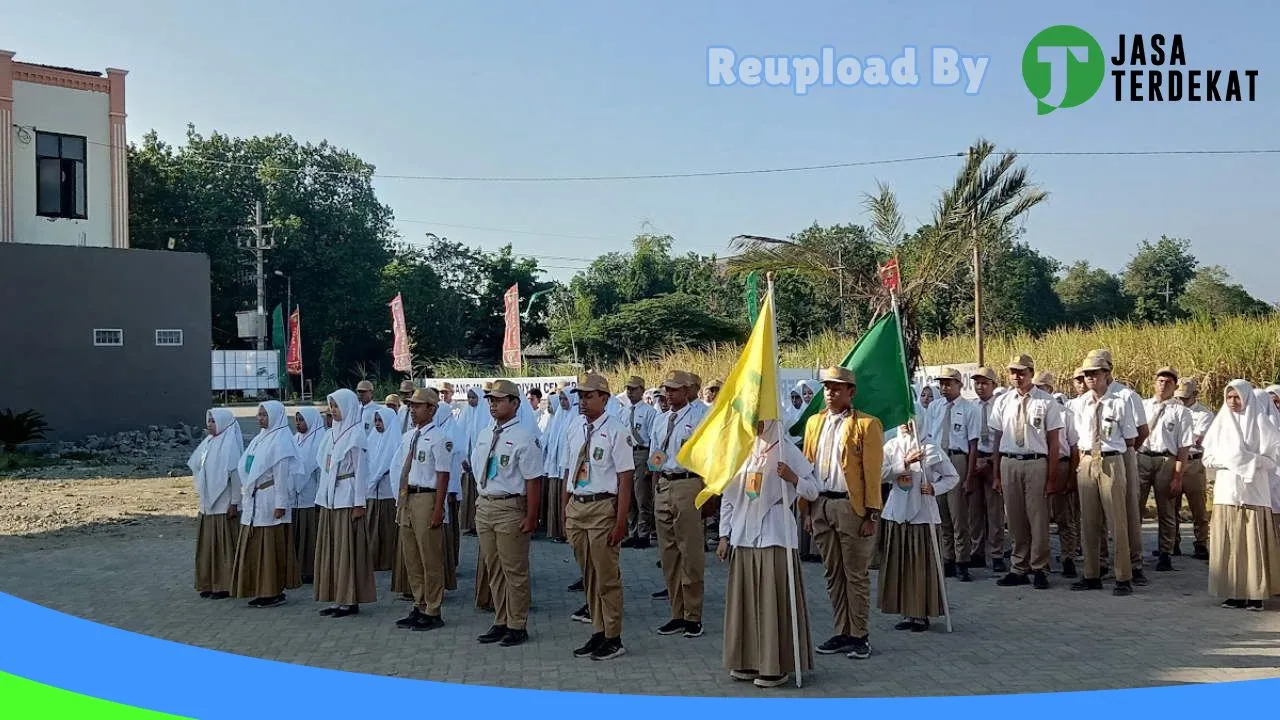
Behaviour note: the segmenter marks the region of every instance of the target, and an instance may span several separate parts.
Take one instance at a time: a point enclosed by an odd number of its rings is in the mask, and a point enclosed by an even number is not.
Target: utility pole
[[[264,252],[275,248],[269,233],[263,232],[272,229],[274,225],[262,223],[262,204],[259,200],[255,205],[253,223],[250,229],[254,232],[254,240],[252,244],[242,243],[242,247],[255,253],[256,267],[257,299],[256,342],[256,349],[261,351],[266,349]]]
[[[982,322],[982,302],[981,255],[978,240],[975,233],[973,240],[973,263],[974,285],[974,310],[976,353],[978,366],[984,366],[984,336]]]
[[[1170,304],[1171,300],[1171,296],[1174,294],[1171,288],[1170,280],[1166,279],[1166,286],[1164,291],[1156,293],[1164,296],[1166,301],[1166,307]]]

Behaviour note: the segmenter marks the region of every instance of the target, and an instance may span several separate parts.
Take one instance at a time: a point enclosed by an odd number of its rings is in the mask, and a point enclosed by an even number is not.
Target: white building
[[[14,61],[14,52],[0,50],[0,169],[0,242],[99,247],[128,248],[128,184],[124,70],[108,68],[104,74]]]

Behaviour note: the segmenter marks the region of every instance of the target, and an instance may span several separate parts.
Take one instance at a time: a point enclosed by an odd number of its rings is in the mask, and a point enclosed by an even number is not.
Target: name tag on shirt
[[[245,461],[245,472],[248,473],[250,472],[256,455],[247,455]]]
[[[651,471],[658,471],[666,464],[667,456],[665,452],[659,450],[652,453],[648,462],[648,466]]]

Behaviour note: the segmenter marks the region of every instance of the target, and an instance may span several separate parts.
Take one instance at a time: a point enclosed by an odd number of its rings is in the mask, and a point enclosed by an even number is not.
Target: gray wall
[[[40,411],[51,426],[49,440],[77,440],[84,436],[181,423],[200,426],[211,400],[211,325],[209,261],[204,254],[0,243],[0,409]],[[94,328],[122,328],[123,347],[95,347],[92,341]],[[156,347],[156,329],[184,330],[182,347]]]

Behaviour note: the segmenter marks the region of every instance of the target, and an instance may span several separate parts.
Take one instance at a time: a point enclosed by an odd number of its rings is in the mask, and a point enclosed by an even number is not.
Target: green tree
[[[732,320],[715,316],[702,308],[700,299],[683,293],[674,293],[620,305],[615,313],[595,319],[585,326],[577,340],[580,350],[594,362],[612,362],[628,357],[639,358],[680,347],[694,347],[717,342],[739,342],[749,333],[744,319]]]
[[[1178,301],[1179,305],[1183,312],[1196,318],[1213,319],[1237,315],[1267,315],[1275,309],[1271,306],[1251,296],[1240,284],[1232,283],[1228,272],[1222,266],[1207,266],[1199,269]]]
[[[988,280],[986,288],[986,301],[989,314],[984,312],[986,326],[992,333],[1003,334],[1025,332],[1040,334],[1061,324],[1064,316],[1062,303],[1053,288],[1058,265],[1056,261],[1042,255],[1024,243],[1019,242],[989,255],[984,275]]]
[[[1066,272],[1054,285],[1063,307],[1065,322],[1082,326],[1119,319],[1127,317],[1130,311],[1130,299],[1123,293],[1120,278],[1102,268],[1094,268],[1086,261],[1078,261],[1067,268]]]
[[[1143,241],[1137,252],[1126,267],[1122,277],[1122,285],[1125,293],[1133,302],[1133,318],[1138,321],[1155,323],[1166,322],[1185,316],[1185,312],[1178,301],[1195,275],[1198,261],[1190,252],[1190,240],[1162,236],[1158,242]]]

